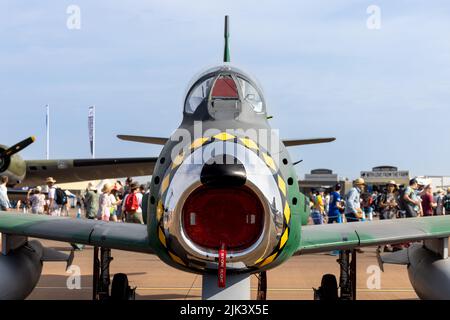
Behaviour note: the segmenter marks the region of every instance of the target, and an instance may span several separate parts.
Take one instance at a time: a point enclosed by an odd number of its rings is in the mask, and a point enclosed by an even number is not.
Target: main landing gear
[[[112,281],[112,286],[110,280],[110,269],[109,271],[110,264],[113,259],[111,255],[111,249],[100,247],[94,247],[93,276],[93,300],[98,300],[102,301],[107,300],[134,300],[136,287],[132,289],[129,285],[127,275],[122,273],[115,274]],[[109,289],[111,284],[111,290]]]
[[[257,273],[256,276],[258,280],[258,287],[256,300],[266,300],[267,296],[267,276],[266,271],[262,271],[264,272]]]
[[[356,300],[356,258],[357,250],[341,250],[337,261],[340,267],[340,274],[339,289],[338,287],[336,277],[332,274],[325,274],[322,278],[321,286],[317,289],[314,289],[314,300],[327,300],[331,301],[340,300]]]

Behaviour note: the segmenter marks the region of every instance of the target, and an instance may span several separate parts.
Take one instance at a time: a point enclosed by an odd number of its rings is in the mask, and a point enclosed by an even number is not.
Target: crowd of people
[[[318,189],[309,194],[312,224],[339,223],[362,221],[372,221],[376,216],[381,220],[387,219],[404,218],[450,214],[450,186],[446,191],[437,189],[434,193],[432,185],[423,185],[416,179],[412,179],[407,187],[399,186],[392,180],[381,190],[374,188],[371,193],[366,188],[365,182],[361,177],[353,181],[353,186],[345,196],[341,196],[342,186],[337,183],[331,192],[325,192],[325,189]],[[143,208],[147,199],[144,195],[149,192],[145,185],[141,185],[131,178],[127,178],[124,186],[118,179],[115,183],[107,182],[98,190],[90,182],[85,191],[76,201],[79,211],[84,210],[86,219],[92,219],[117,222],[144,223]],[[53,216],[69,216],[68,193],[57,187],[55,178],[49,177],[45,181],[48,191],[45,195],[39,186],[28,191],[25,201],[22,205],[18,203],[15,208],[23,207],[23,211],[35,214],[45,214]],[[7,193],[8,176],[0,176],[0,210],[7,211],[13,209]]]
[[[446,191],[442,190],[433,191],[432,185],[423,185],[416,179],[410,179],[408,187],[400,186],[393,180],[389,181],[383,190],[375,189],[371,192],[367,191],[365,182],[361,177],[353,181],[353,186],[343,198],[341,195],[341,184],[336,184],[331,192],[325,193],[325,189],[319,189],[309,194],[311,213],[311,219],[313,224],[354,222],[359,221],[372,221],[376,216],[381,220],[401,218],[407,218],[450,214],[450,186]]]
[[[146,197],[143,195],[149,192],[145,185],[140,185],[128,177],[124,185],[119,181],[112,183],[105,183],[100,192],[90,183],[87,188],[81,202],[85,210],[86,218],[106,221],[123,222],[136,223],[143,224],[143,208],[147,207],[145,206]]]
[[[41,187],[30,188],[27,192],[25,201],[19,200],[14,202],[9,200],[7,188],[8,180],[8,176],[1,176],[0,180],[2,183],[0,189],[0,210],[7,211],[11,210],[22,211],[25,213],[42,214],[46,214],[54,216],[69,216],[69,211],[68,192],[55,187],[56,182],[52,177],[47,178],[45,182],[48,187],[48,191],[47,195],[43,192]]]
[[[91,182],[89,183],[85,191],[81,196],[77,197],[76,206],[79,212],[84,211],[86,219],[91,219],[107,221],[137,223],[144,224],[143,211],[146,199],[144,195],[148,191],[145,185],[141,185],[131,178],[127,178],[124,186],[119,180],[113,183],[107,181],[98,191]],[[22,203],[19,199],[13,206],[9,199],[7,191],[8,177],[3,175],[0,179],[0,211],[7,211],[13,210],[36,214],[44,214],[52,216],[69,216],[70,205],[68,200],[70,192],[64,191],[56,185],[56,180],[49,176],[45,181],[48,190],[45,194],[40,186],[28,190],[25,201]]]

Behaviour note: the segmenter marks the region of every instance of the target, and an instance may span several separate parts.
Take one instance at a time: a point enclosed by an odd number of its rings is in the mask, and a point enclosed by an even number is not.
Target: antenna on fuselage
[[[294,166],[304,161],[303,160],[302,158],[301,160],[294,162],[293,165]]]
[[[229,41],[228,43],[229,37],[229,19],[228,15],[225,16],[224,35],[225,40],[224,55],[224,62],[230,62]]]

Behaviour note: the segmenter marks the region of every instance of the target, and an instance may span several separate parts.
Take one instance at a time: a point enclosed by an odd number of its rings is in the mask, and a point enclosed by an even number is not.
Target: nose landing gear
[[[258,280],[258,288],[256,300],[266,300],[267,296],[267,276],[266,271],[262,271],[264,272],[257,273],[256,276]]]
[[[132,289],[129,285],[127,275],[122,273],[119,273],[114,275],[111,288],[111,297],[110,295],[111,300],[135,300],[135,293],[136,287]]]

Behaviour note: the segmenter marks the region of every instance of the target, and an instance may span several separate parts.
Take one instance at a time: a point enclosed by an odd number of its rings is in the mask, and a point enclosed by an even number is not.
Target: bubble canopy
[[[193,114],[203,101],[212,99],[233,100],[237,100],[248,103],[256,113],[265,113],[265,105],[262,92],[256,81],[246,73],[234,67],[227,65],[221,66],[210,68],[196,76],[190,83],[187,93],[184,105],[184,111],[188,114]]]

